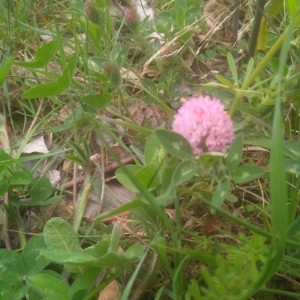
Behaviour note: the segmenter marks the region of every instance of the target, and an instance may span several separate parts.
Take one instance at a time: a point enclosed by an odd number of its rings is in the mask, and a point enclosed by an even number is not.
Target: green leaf
[[[0,172],[0,179],[1,183],[0,188],[0,196],[2,196],[8,191],[10,186],[9,185],[9,180],[8,180],[5,178],[1,178],[1,174],[2,175]]]
[[[143,185],[148,189],[151,190],[157,187],[160,183],[158,176],[159,167],[157,164],[153,164],[151,165],[143,166],[142,168],[135,173],[135,175],[139,182]]]
[[[22,259],[19,253],[11,251],[4,249],[0,249],[0,280],[1,280],[5,281],[14,285],[19,285],[20,283],[20,279],[24,276],[26,275],[26,270]]]
[[[296,175],[300,175],[300,161],[298,161],[290,159],[286,159],[284,162],[285,167],[285,171],[288,173]]]
[[[237,184],[243,184],[254,180],[263,176],[264,174],[264,172],[260,167],[251,165],[245,165],[237,168],[233,171],[231,172],[232,180]]]
[[[89,266],[106,267],[120,267],[125,264],[128,264],[129,260],[130,261],[124,254],[114,253],[116,252],[111,252],[107,254],[97,259],[98,260],[94,262]]]
[[[81,291],[85,292],[90,291],[93,287],[95,283],[95,281],[99,275],[99,269],[91,268],[84,272],[85,273],[79,275],[72,284],[72,285],[69,291],[69,295],[68,299],[72,299],[73,300],[75,295],[76,294]],[[78,299],[83,299],[82,297]]]
[[[0,173],[3,169],[4,166],[7,169],[12,170],[14,165],[14,161],[13,158],[2,149],[0,149]]]
[[[192,159],[193,157],[193,153],[190,145],[186,139],[182,136],[181,135],[169,130],[159,129],[154,132],[159,140],[164,147],[171,155],[180,159]]]
[[[156,196],[156,200],[158,204],[162,207],[165,207],[173,203],[174,203],[174,198],[175,200],[177,196],[176,191],[176,189],[171,185],[169,185],[165,190],[163,193],[159,194],[159,196]]]
[[[112,232],[111,234],[110,243],[108,251],[112,251],[117,252],[119,248],[120,244],[121,235],[122,235],[120,227],[115,223],[113,226]]]
[[[119,267],[124,264],[131,260],[123,254],[114,252],[110,252],[98,258],[90,254],[85,251],[70,251],[56,250],[46,250],[41,252],[41,256],[46,258],[54,262],[61,264],[65,264],[69,267],[90,267],[94,268],[105,267]]]
[[[43,45],[37,50],[36,55],[36,61],[38,61],[42,66],[43,67],[47,65],[49,63],[56,52],[58,47],[58,42],[55,40],[53,40]]]
[[[69,61],[69,62],[62,75],[57,81],[45,83],[31,88],[22,94],[23,98],[28,99],[34,98],[49,97],[55,96],[60,94],[66,90],[69,86],[71,82],[72,78],[72,75],[75,69],[76,65],[77,58],[76,57],[72,57]]]
[[[185,10],[182,8],[180,7],[176,9],[176,22],[177,26],[182,27],[182,28],[185,27]]]
[[[43,45],[37,50],[35,60],[31,61],[22,62],[20,61],[16,62],[16,64],[27,68],[40,68],[44,67],[50,62],[57,50],[58,46],[58,41],[54,40]]]
[[[84,252],[97,258],[100,258],[108,253],[110,245],[110,241],[107,239],[103,239],[94,244],[93,245],[88,247],[83,250]]]
[[[77,235],[70,224],[65,220],[60,218],[54,217],[49,220],[45,225],[43,230],[43,234],[45,243],[48,250],[53,250],[71,252],[76,251],[80,251],[81,249]]]
[[[159,179],[157,175],[159,167],[158,165],[154,164],[146,166],[144,166],[128,165],[124,167],[134,175],[139,182],[141,184],[148,189],[153,189],[157,187],[160,183]],[[119,168],[116,172],[115,175],[118,181],[125,187],[133,191],[137,192],[139,191],[137,187],[135,185],[128,177],[126,173],[123,168]]]
[[[288,140],[284,142],[284,146],[286,154],[289,158],[295,159],[300,161],[300,143],[292,140]]]
[[[72,76],[75,70],[77,62],[77,58],[78,57],[74,56],[69,59],[67,67],[64,70],[62,76],[57,80],[57,84],[58,83],[66,89],[68,88],[72,80]]]
[[[84,297],[88,295],[88,290],[86,289],[80,289],[76,291],[74,291],[76,292],[71,294],[69,290],[69,299],[76,300],[81,300],[86,298]]]
[[[300,218],[299,216],[289,225],[288,232],[288,237],[290,238],[294,238],[294,237],[300,230]]]
[[[196,279],[192,279],[189,284],[188,286],[188,290],[186,294],[186,299],[201,299],[200,287],[198,281]]]
[[[227,79],[223,76],[218,74],[216,74],[215,77],[219,82],[231,90],[234,90],[235,89],[233,83]]]
[[[50,262],[44,258],[40,257],[40,252],[46,248],[43,237],[37,235],[29,239],[20,255],[23,260],[24,266],[26,270],[26,274],[28,275],[36,273],[43,270]]]
[[[259,51],[263,51],[266,49],[268,40],[269,30],[269,24],[267,20],[263,17],[261,20],[260,26],[259,28],[259,32],[257,40],[257,44],[256,49]]]
[[[198,159],[201,165],[207,167],[208,167],[216,161],[219,161],[219,159],[225,156],[224,153],[218,152],[208,152],[201,154]]]
[[[69,155],[65,155],[65,159],[79,164],[80,165],[85,167],[87,166],[86,161],[87,160],[82,160],[82,158],[78,156],[74,155],[70,155],[72,154]]]
[[[282,261],[285,251],[285,246],[288,228],[288,212],[290,201],[287,189],[287,184],[284,160],[284,145],[283,138],[285,130],[283,126],[283,114],[281,107],[283,94],[282,93],[282,86],[285,80],[285,70],[289,55],[290,49],[290,45],[295,28],[295,23],[291,22],[287,28],[283,43],[281,49],[279,65],[276,83],[276,101],[273,120],[270,157],[269,169],[270,171],[270,192],[271,216],[273,239],[274,259],[270,259],[270,263],[269,267],[271,271],[269,276],[271,276],[271,272],[275,273],[278,269]]]
[[[60,84],[56,81],[57,82],[51,82],[39,85],[31,88],[22,94],[23,98],[28,99],[35,98],[50,97],[55,96],[64,92],[65,88],[64,86]]]
[[[128,177],[126,173],[127,172],[124,172],[123,168],[119,168],[115,173],[115,175],[117,179],[122,185],[128,189],[133,191],[137,191],[137,189],[130,179]],[[126,167],[128,171],[132,173],[134,175],[137,171],[141,169],[141,166],[133,165],[126,165],[124,168]]]
[[[11,67],[14,62],[15,58],[11,56],[2,61],[2,62],[0,66],[0,87],[3,84],[7,77],[10,71]]]
[[[166,152],[165,149],[160,141],[157,136],[154,133],[150,135],[150,136],[147,140],[145,145],[144,154],[145,163],[148,165],[153,163],[157,163],[160,164],[166,156]]]
[[[36,177],[32,179],[29,185],[29,189],[28,193],[32,199],[32,204],[34,205],[33,201],[34,202],[42,202],[46,200],[52,195],[53,191],[50,181],[47,177],[43,176],[41,177]]]
[[[14,292],[11,286],[11,285],[6,282],[2,280],[0,280],[0,299],[11,300],[13,299]]]
[[[232,55],[229,51],[227,57],[227,62],[230,70],[231,72],[232,77],[234,81],[234,83],[238,85],[239,81],[238,75],[237,72],[236,64]]]
[[[88,147],[84,147],[87,145],[86,144],[85,142],[81,143],[83,144],[83,149],[77,144],[70,141],[68,144],[72,147],[74,152],[77,155],[67,155],[66,157],[70,160],[72,160],[79,163],[81,166],[85,167],[85,168],[89,166],[89,151]]]
[[[225,200],[228,194],[230,187],[230,182],[227,180],[219,183],[216,189],[213,194],[212,202],[212,206],[215,207],[220,208]],[[215,210],[213,209],[212,208],[212,212],[215,213]]]
[[[19,200],[15,200],[14,203],[17,206],[23,207],[34,206],[43,206],[53,204],[59,202],[62,198],[62,196],[60,195],[56,196],[54,196],[47,199],[48,200],[43,200],[27,201]]]
[[[82,102],[90,106],[95,109],[97,109],[102,108],[106,106],[110,103],[112,99],[112,95],[110,94],[91,94],[89,95],[83,96],[81,99]]]
[[[247,68],[245,73],[244,80],[245,82],[248,79],[253,70],[254,66],[254,59],[251,57],[248,62],[247,64]]]
[[[14,186],[27,185],[29,184],[32,178],[31,179],[31,175],[26,172],[20,171],[15,171],[10,178],[10,186]]]
[[[82,251],[72,251],[56,250],[52,249],[54,250],[44,250],[40,252],[41,257],[45,258],[51,261],[62,264],[87,265],[85,264],[90,263],[90,265],[94,265],[97,260],[95,257],[89,254],[85,253],[81,250]]]
[[[42,299],[45,299],[51,297],[51,299],[68,299],[68,295],[69,287],[67,283],[63,277],[58,277],[58,273],[51,272],[47,271],[49,272],[43,272],[36,274],[28,276],[28,278],[27,279],[32,289],[39,294],[39,296],[44,298]]]
[[[281,12],[283,7],[284,1],[280,0],[272,0],[266,9],[267,14],[269,17],[273,17],[280,13]]]
[[[102,224],[103,220],[110,217],[114,216],[127,211],[135,209],[141,206],[142,200],[140,199],[135,199],[131,201],[122,205],[119,207],[113,210],[99,215],[94,221],[94,225],[101,224]]]
[[[145,247],[143,246],[139,243],[136,243],[132,245],[122,254],[128,259],[130,259],[141,258],[145,251]]]
[[[2,149],[0,149],[0,192],[0,196],[5,194],[9,189],[10,185],[10,179],[13,173],[14,163],[13,159]]]
[[[177,166],[173,173],[172,178],[171,184],[174,188],[176,186],[187,182],[194,177],[197,171],[197,168],[194,161],[183,161]]]
[[[258,139],[256,140],[245,140],[244,143],[247,144],[255,146],[264,147],[262,148],[270,149],[271,147],[271,140],[269,139]]]
[[[227,155],[225,159],[227,165],[229,169],[229,170],[234,171],[234,169],[238,167],[238,166],[241,162],[243,153],[243,139],[241,135],[239,135],[235,140],[231,146]]]
[[[299,25],[300,21],[300,0],[286,0],[287,8],[288,11],[291,18],[295,18],[296,20],[296,25]]]
[[[120,300],[125,300],[130,299],[130,294],[133,289],[134,281],[135,283],[137,278],[140,271],[140,270],[144,264],[144,260],[146,259],[147,253],[146,251],[143,256],[140,259],[140,260],[131,276],[127,282],[127,283],[124,289],[121,297]]]

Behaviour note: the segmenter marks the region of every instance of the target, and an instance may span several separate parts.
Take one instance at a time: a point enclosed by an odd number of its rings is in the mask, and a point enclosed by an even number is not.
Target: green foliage
[[[9,297],[6,299],[21,299],[27,295],[32,295],[33,298],[36,293],[33,291],[35,288],[35,284],[30,284],[27,279],[31,277],[37,276],[48,266],[50,262],[43,258],[39,257],[40,251],[46,247],[41,236],[36,236],[29,240],[22,252],[20,253],[15,252],[3,249],[1,249],[0,254],[1,259],[0,278],[3,289],[1,292],[2,293]]]
[[[300,13],[299,4],[300,4],[299,0],[287,0],[286,3],[288,12],[292,19],[293,18],[294,18],[297,25],[299,25],[300,21]]]
[[[104,107],[112,100],[112,96],[109,94],[94,94],[90,95],[87,95],[81,98],[81,101],[86,104],[90,106],[95,109],[103,108]]]
[[[32,290],[35,295],[43,299],[50,299],[54,300],[60,297],[67,299],[69,286],[66,281],[61,278],[56,272],[45,271],[40,273],[28,276],[28,284]]]
[[[174,132],[160,129],[156,131],[156,135],[167,151],[172,155],[178,158],[188,158],[186,159],[192,158],[193,154],[190,146],[188,142],[178,134]]]
[[[196,293],[200,295],[199,299],[246,299],[250,288],[256,281],[259,277],[266,259],[268,249],[263,238],[259,235],[255,235],[250,239],[242,235],[239,238],[242,243],[228,248],[225,256],[217,256],[217,263],[218,267],[215,270],[211,272],[205,267],[200,271],[206,286],[199,289],[193,282],[189,287],[186,297],[188,300],[191,295]]]
[[[159,166],[154,164],[150,165],[144,166],[129,165],[125,168],[135,176],[139,181],[139,183],[149,190],[156,188],[159,184],[160,182],[157,177],[158,170]],[[116,178],[127,188],[133,191],[138,191],[134,183],[133,184],[121,168],[116,173]]]
[[[251,165],[251,166],[244,165],[237,168],[231,173],[232,179],[235,183],[239,184],[243,184],[251,181],[262,176],[264,173],[264,172],[260,167],[254,166]]]
[[[64,69],[63,73],[56,81],[52,82],[48,82],[31,88],[24,93],[23,96],[26,99],[38,98],[43,97],[50,97],[58,95],[65,91],[69,86],[71,83],[73,71],[75,70],[77,58],[75,56],[71,58],[70,58],[69,62],[66,68]]]
[[[121,289],[118,298],[123,299],[221,299],[276,299],[277,295],[299,298],[299,272],[300,222],[298,217],[300,160],[299,129],[299,21],[299,0],[272,1],[266,6],[257,41],[260,51],[247,60],[239,57],[247,41],[249,24],[243,24],[244,35],[231,46],[217,39],[223,28],[223,23],[207,32],[208,20],[199,15],[200,8],[191,0],[161,1],[157,4],[155,22],[126,22],[127,7],[117,10],[121,16],[112,16],[109,0],[75,1],[21,1],[0,3],[0,36],[3,46],[1,50],[0,79],[4,111],[1,117],[0,140],[0,225],[4,232],[0,252],[0,299],[98,299],[99,293],[113,281],[117,281]],[[224,101],[235,124],[235,139],[227,153],[205,153],[195,157],[187,140],[170,130],[174,107],[192,94],[214,95]],[[104,212],[101,207],[106,198],[106,181],[113,171],[105,169],[116,163],[119,167],[113,174],[122,187],[135,193],[132,200],[114,209]],[[49,153],[22,156],[23,147],[34,137],[42,132],[49,132],[53,141]],[[79,183],[71,190],[62,190],[64,185],[54,188],[46,175],[52,165],[63,174],[63,180]],[[74,200],[70,215],[55,216],[50,213],[63,197],[69,209],[70,193]],[[95,216],[88,216],[91,195],[99,201],[100,213]],[[40,225],[30,228],[31,212],[39,217]],[[239,21],[247,23],[254,15],[250,1],[245,9],[251,16]],[[11,246],[6,237],[15,231],[19,234]],[[223,61],[223,69],[218,70],[217,62]],[[160,36],[151,38],[155,29]],[[200,1],[199,5],[205,5],[210,1]],[[65,118],[63,111],[70,110]],[[155,108],[148,114],[148,107]]]
[[[52,192],[52,187],[50,181],[47,177],[34,177],[30,182],[28,188],[29,189],[28,192],[33,201],[37,202],[38,201],[43,202],[43,200],[47,200],[51,195],[53,191]]]
[[[30,170],[26,168],[17,160],[2,150],[0,148],[0,160],[1,172],[0,170],[1,185],[0,194],[3,195],[8,192],[12,192],[12,190],[17,188],[23,191],[23,193],[28,193],[30,201],[29,202],[25,201],[16,200],[14,204],[20,206],[24,206],[47,205],[60,200],[60,197],[51,197],[53,193],[53,189],[49,180],[47,177],[41,176],[34,177]],[[21,170],[16,169],[17,166],[21,168]]]
[[[14,62],[14,57],[9,57],[1,62],[0,69],[0,86],[2,85],[9,73],[11,67]]]
[[[54,40],[43,45],[36,51],[36,55],[35,60],[31,61],[24,62],[22,61],[18,61],[15,63],[26,68],[41,68],[46,67],[49,62],[51,61],[57,50],[58,46],[58,41]]]
[[[116,275],[118,269],[129,265],[136,260],[144,256],[144,247],[137,244],[132,245],[122,253],[119,250],[119,238],[115,231],[113,231],[109,240],[103,236],[103,240],[90,247],[83,250],[80,245],[78,237],[76,233],[68,222],[59,218],[53,218],[44,226],[43,236],[38,236],[30,239],[21,253],[1,249],[0,254],[1,259],[0,278],[0,283],[3,288],[0,292],[4,295],[9,295],[10,299],[20,299],[26,295],[34,299],[38,298],[49,299],[53,299],[62,297],[65,299],[77,299],[75,295],[81,291],[82,297],[87,294],[93,287],[101,270],[111,270],[114,266]],[[68,284],[67,280],[54,269],[50,263],[51,261],[65,266],[68,271],[72,273],[75,279],[72,285]]]

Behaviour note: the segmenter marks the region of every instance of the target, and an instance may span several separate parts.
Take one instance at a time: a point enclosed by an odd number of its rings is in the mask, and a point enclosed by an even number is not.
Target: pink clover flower
[[[182,104],[177,113],[175,114],[172,126],[173,131],[183,136],[190,144],[194,154],[198,155],[205,152],[226,152],[228,149],[234,138],[233,123],[223,104],[218,99],[205,96],[200,96],[198,97],[192,97]]]

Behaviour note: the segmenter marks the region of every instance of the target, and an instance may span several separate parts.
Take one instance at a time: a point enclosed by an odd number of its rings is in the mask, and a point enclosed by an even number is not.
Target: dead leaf
[[[10,145],[8,135],[8,127],[6,125],[5,118],[0,113],[0,148],[4,150],[9,152]]]
[[[218,232],[222,224],[222,222],[218,216],[212,215],[207,215],[206,220],[205,218],[205,223],[202,230],[205,235],[210,235],[210,234]]]
[[[49,152],[48,148],[46,144],[43,136],[40,136],[31,142],[27,144],[24,148],[22,152],[25,154],[37,153],[41,153],[45,154]]]
[[[52,187],[56,187],[59,183],[61,179],[60,172],[61,171],[55,170],[49,170],[46,176],[49,178],[50,182]]]
[[[133,120],[138,124],[142,126],[149,125],[150,125],[155,128],[164,123],[168,120],[168,115],[157,107],[158,106],[150,104],[146,104],[143,102],[139,101],[136,101],[129,103],[128,108],[129,113],[130,113]]]
[[[117,300],[119,296],[120,292],[120,287],[119,283],[115,280],[114,280],[110,283],[99,293],[98,300]]]

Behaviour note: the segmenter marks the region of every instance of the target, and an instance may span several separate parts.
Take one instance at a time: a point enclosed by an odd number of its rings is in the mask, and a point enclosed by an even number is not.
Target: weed
[[[299,77],[299,11],[296,0],[270,1],[265,7],[265,1],[182,1],[109,1],[105,0],[27,1],[3,1],[0,5],[0,77],[2,108],[0,119],[0,226],[2,232],[0,255],[0,299],[160,299],[296,299],[300,297],[299,280],[299,229],[298,206],[300,169],[298,93]],[[227,109],[234,126],[234,140],[226,142],[225,153],[208,152],[207,137],[215,138],[209,128],[200,142],[201,154],[191,147],[196,131],[188,134],[189,140],[171,130],[175,114],[179,107],[191,97],[202,99],[216,98],[222,109]],[[202,122],[201,132],[207,123],[194,117],[184,119],[190,122]],[[209,109],[202,104],[203,116],[212,120]]]

